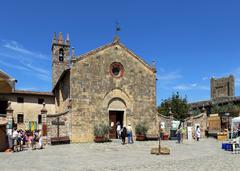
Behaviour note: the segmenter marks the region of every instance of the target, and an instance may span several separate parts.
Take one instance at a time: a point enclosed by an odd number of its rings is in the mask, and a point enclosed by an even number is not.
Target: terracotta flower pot
[[[97,143],[102,142],[106,141],[105,140],[104,136],[95,136],[94,142],[95,141]]]
[[[145,135],[136,135],[136,141],[144,141],[145,139]]]

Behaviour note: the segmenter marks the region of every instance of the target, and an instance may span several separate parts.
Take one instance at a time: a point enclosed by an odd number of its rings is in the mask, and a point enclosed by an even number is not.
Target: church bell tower
[[[58,38],[57,40],[56,34],[55,32],[52,41],[52,87],[54,88],[58,80],[64,71],[65,70],[69,68],[70,50],[70,45],[69,34],[67,34],[66,40],[64,40],[61,32],[60,31]]]

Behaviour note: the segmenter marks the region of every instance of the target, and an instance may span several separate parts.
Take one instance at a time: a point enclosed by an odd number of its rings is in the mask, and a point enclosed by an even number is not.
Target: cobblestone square
[[[239,170],[240,154],[231,154],[231,152],[223,151],[221,148],[221,142],[219,142],[214,139],[203,139],[199,142],[193,141],[184,141],[183,144],[178,144],[174,141],[162,141],[162,145],[171,149],[171,154],[164,156],[162,155],[158,156],[150,154],[150,149],[157,146],[159,142],[155,141],[136,142],[133,144],[125,145],[121,145],[117,139],[110,143],[86,143],[52,146],[48,146],[43,150],[28,150],[16,153],[0,153],[0,161],[1,171],[28,170],[34,171],[47,170],[62,171],[67,170],[71,171],[80,170],[86,170],[90,171],[95,170],[154,170],[199,170],[233,170]]]

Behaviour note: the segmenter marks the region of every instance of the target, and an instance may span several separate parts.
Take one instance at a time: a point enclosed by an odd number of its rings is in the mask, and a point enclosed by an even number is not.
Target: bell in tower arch
[[[59,54],[59,61],[62,62],[64,61],[64,50],[61,48],[60,47]]]

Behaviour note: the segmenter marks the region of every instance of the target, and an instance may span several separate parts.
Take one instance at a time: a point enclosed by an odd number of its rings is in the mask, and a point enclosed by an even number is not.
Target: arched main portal
[[[126,104],[123,99],[118,98],[114,98],[109,101],[108,109],[109,117],[109,125],[111,125],[111,130],[109,132],[109,138],[112,139],[116,139],[118,137],[117,132],[117,124],[120,124],[121,126],[125,125],[126,121]]]
[[[126,124],[129,120],[129,119],[132,114],[133,107],[132,102],[132,100],[131,100],[126,92],[119,88],[115,88],[117,89],[114,89],[105,94],[102,105],[103,113],[106,114],[110,124],[110,126],[113,121],[113,128],[110,133],[110,138],[115,138],[117,137],[116,132],[116,125],[117,119],[121,120],[121,126],[126,126]]]

